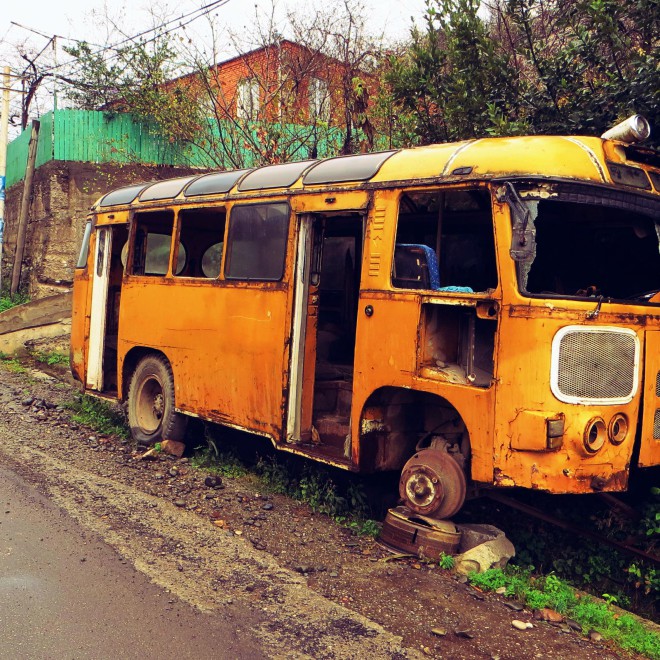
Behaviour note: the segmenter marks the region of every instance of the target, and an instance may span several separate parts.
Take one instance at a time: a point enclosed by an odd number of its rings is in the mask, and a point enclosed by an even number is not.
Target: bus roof
[[[104,210],[110,207],[133,205],[149,202],[179,199],[191,201],[203,197],[247,194],[252,197],[258,191],[314,191],[320,188],[401,182],[423,183],[448,179],[459,180],[468,178],[480,180],[513,176],[561,178],[604,183],[617,183],[647,191],[660,191],[660,158],[653,151],[595,137],[525,136],[527,137],[487,138],[390,151],[264,166],[256,168],[215,172],[123,187],[106,194],[94,205],[94,210]],[[656,167],[647,173],[640,167],[641,163]]]

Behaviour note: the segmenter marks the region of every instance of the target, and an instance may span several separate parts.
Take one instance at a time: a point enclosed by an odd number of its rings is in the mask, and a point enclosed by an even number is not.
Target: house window
[[[310,118],[314,119],[318,119],[322,121],[328,121],[330,117],[330,104],[328,84],[326,81],[316,78],[311,78],[309,84],[309,102]]]
[[[255,78],[248,78],[240,81],[237,90],[237,118],[249,121],[253,121],[257,119],[260,107],[260,90],[259,81]]]

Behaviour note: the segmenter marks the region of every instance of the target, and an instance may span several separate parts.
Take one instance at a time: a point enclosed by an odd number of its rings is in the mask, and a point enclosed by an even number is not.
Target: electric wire
[[[158,25],[121,40],[114,44],[108,45],[91,52],[90,55],[100,55],[109,51],[115,51],[125,44],[135,41],[141,37],[155,32],[154,36],[141,42],[144,45],[152,42],[159,38],[179,29],[208,14],[214,10],[227,4],[230,0],[214,0],[214,1],[192,11],[173,19],[170,19]],[[67,67],[76,63],[75,58],[41,70],[45,74],[50,74],[54,71]],[[119,57],[120,53],[116,52],[105,60],[109,60]],[[177,24],[172,27],[163,31],[159,31],[175,22]],[[181,23],[182,19],[189,19],[185,23]],[[84,43],[80,41],[77,43]]]

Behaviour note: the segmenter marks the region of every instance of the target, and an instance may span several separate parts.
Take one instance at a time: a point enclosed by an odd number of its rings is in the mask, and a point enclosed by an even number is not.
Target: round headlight
[[[588,453],[597,453],[603,446],[607,437],[607,428],[603,419],[597,416],[589,421],[585,428],[583,439],[583,444]]]
[[[627,436],[629,427],[628,425],[628,421],[625,415],[621,413],[618,413],[614,415],[609,424],[608,435],[611,442],[616,445],[621,444]]]

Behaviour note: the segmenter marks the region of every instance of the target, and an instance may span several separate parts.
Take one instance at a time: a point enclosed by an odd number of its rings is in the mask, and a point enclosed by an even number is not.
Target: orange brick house
[[[264,46],[215,65],[210,72],[210,77],[218,91],[218,104],[230,118],[279,122],[306,123],[318,121],[343,124],[346,101],[346,87],[350,88],[353,75],[345,64],[320,52],[291,41],[283,39],[271,45]]]
[[[200,80],[200,73],[189,74],[170,82],[172,86],[193,88],[202,103],[208,107],[209,115],[221,119],[309,125],[321,123],[346,129],[347,124],[356,125],[351,113],[364,112],[368,105],[370,88],[376,87],[374,76],[311,48],[282,38],[272,44],[255,49],[214,65],[206,73],[206,80]],[[362,93],[356,110],[354,83],[356,77],[360,77]]]

